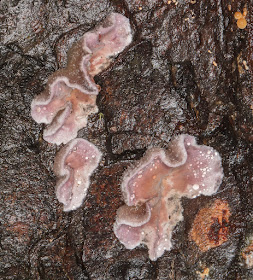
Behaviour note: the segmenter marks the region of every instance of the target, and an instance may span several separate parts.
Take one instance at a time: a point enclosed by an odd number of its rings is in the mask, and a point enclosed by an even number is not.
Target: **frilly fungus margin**
[[[56,185],[56,193],[58,200],[64,204],[64,211],[68,211],[77,209],[82,203],[85,197],[90,183],[89,178],[98,165],[102,155],[95,145],[92,144],[88,141],[80,138],[76,138],[63,147],[57,154],[55,158],[54,167],[54,172],[59,179]]]
[[[59,151],[55,158],[54,171],[58,179],[56,190],[58,200],[64,204],[64,211],[74,210],[81,205],[86,195],[89,184],[89,178],[101,159],[101,153],[94,145],[83,139],[74,139],[77,135],[78,130],[86,126],[88,116],[98,111],[96,104],[96,97],[100,89],[94,82],[93,77],[110,65],[111,57],[121,52],[132,40],[130,24],[128,18],[116,13],[112,13],[100,25],[84,35],[82,39],[73,45],[69,51],[67,67],[59,70],[50,76],[45,90],[33,100],[31,107],[31,114],[36,122],[48,124],[42,135],[47,142],[58,144],[70,142]],[[128,249],[132,249],[142,243],[148,246],[150,259],[155,260],[172,247],[171,238],[172,232],[177,223],[183,219],[180,199],[184,196],[192,199],[200,194],[211,195],[216,192],[222,180],[223,174],[220,156],[213,148],[202,145],[197,145],[194,137],[187,135],[181,135],[172,140],[166,152],[158,148],[152,149],[148,152],[134,169],[129,169],[125,175],[122,184],[122,190],[124,198],[126,204],[118,209],[114,230],[115,234]]]
[[[93,77],[109,66],[111,62],[111,57],[115,56],[121,52],[131,43],[132,39],[131,29],[129,21],[125,16],[117,13],[111,13],[101,24],[85,34],[78,42],[74,43],[68,53],[67,67],[57,71],[50,76],[45,90],[32,101],[31,108],[31,114],[34,120],[38,123],[43,123],[47,124],[42,137],[48,142],[57,144],[57,145],[69,143],[59,151],[55,158],[54,171],[57,177],[60,177],[56,186],[56,192],[58,200],[64,204],[64,211],[69,211],[78,208],[81,204],[86,195],[89,184],[89,177],[97,166],[101,158],[101,154],[95,146],[87,141],[82,139],[77,139],[73,140],[77,135],[78,130],[86,126],[88,116],[98,111],[96,104],[96,97],[99,92],[100,88],[94,81]]]
[[[194,137],[189,135],[180,135],[173,140],[169,145],[167,151],[157,148],[149,150],[136,167],[127,171],[123,179],[121,187],[124,198],[126,204],[118,209],[116,221],[114,225],[114,231],[120,242],[130,249],[134,248],[142,243],[147,245],[150,259],[155,260],[161,256],[165,250],[170,250],[172,246],[171,239],[172,231],[178,222],[183,219],[180,198],[184,196],[189,198],[193,198],[200,195],[211,195],[215,193],[221,183],[223,176],[223,170],[221,164],[221,159],[217,151],[210,147],[203,145],[198,145]]]
[[[66,143],[77,136],[78,130],[86,126],[88,116],[98,111],[96,104],[96,95],[99,93],[100,87],[94,83],[93,77],[110,65],[111,57],[116,55],[123,51],[125,47],[129,45],[132,40],[131,30],[129,20],[121,14],[115,13],[111,13],[99,26],[88,32],[76,43],[71,48],[68,53],[67,67],[57,71],[50,76],[45,90],[32,101],[31,108],[31,114],[34,120],[38,123],[43,123],[48,124],[42,137],[48,142],[57,144]]]

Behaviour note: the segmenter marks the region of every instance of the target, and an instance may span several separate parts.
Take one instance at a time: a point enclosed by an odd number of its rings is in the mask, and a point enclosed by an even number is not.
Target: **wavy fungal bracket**
[[[183,220],[180,198],[183,197],[194,198],[200,195],[211,195],[215,193],[221,183],[223,176],[223,171],[219,154],[213,148],[203,145],[198,145],[194,137],[189,135],[180,135],[171,141],[167,151],[158,148],[149,150],[135,168],[128,170],[123,179],[121,187],[126,205],[123,206],[118,209],[114,230],[115,234],[121,243],[128,249],[132,249],[141,244],[146,244],[149,250],[149,256],[151,260],[155,260],[164,254],[164,250],[170,250],[172,246],[171,238],[173,229],[179,221]]]
[[[97,167],[101,158],[101,153],[96,147],[88,141],[80,138],[76,138],[63,147],[57,154],[55,158],[54,167],[54,172],[57,177],[59,177],[58,181],[56,185],[56,194],[59,201],[64,204],[64,211],[69,211],[77,209],[81,205],[83,201],[86,196],[88,188],[90,183],[89,178],[93,172]]]
[[[123,51],[125,47],[131,43],[132,39],[130,24],[128,19],[122,15],[117,13],[111,13],[99,26],[88,32],[77,42],[72,46],[68,53],[67,67],[57,71],[50,76],[45,90],[32,101],[31,108],[31,114],[34,120],[38,123],[45,123],[47,126],[43,134],[44,140],[59,145],[62,143],[66,143],[77,136],[78,130],[86,126],[88,116],[98,111],[96,104],[96,97],[99,92],[100,87],[94,83],[93,77],[109,66],[112,57]]]

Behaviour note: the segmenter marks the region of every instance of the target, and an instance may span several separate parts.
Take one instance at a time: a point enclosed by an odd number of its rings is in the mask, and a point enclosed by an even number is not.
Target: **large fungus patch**
[[[74,44],[68,52],[68,56],[67,67],[59,70],[52,74],[49,79],[45,90],[32,101],[31,108],[31,114],[34,120],[38,123],[44,123],[48,125],[44,131],[43,138],[48,142],[57,144],[66,143],[77,136],[78,130],[86,126],[87,122],[87,116],[98,111],[96,104],[96,95],[99,93],[100,87],[94,83],[93,77],[110,65],[111,58],[121,52],[131,42],[132,38],[129,20],[125,17],[117,13],[112,13],[100,25],[84,35],[81,40]]]
[[[114,231],[119,240],[127,249],[132,249],[141,244],[146,244],[149,250],[149,255],[150,259],[155,260],[161,256],[165,250],[170,250],[172,246],[171,239],[172,231],[177,223],[183,219],[180,198],[184,196],[190,198],[194,198],[200,195],[211,195],[216,192],[223,178],[223,170],[221,164],[221,159],[217,151],[210,147],[197,144],[194,137],[189,135],[180,135],[173,140],[166,151],[158,148],[149,150],[146,154],[135,167],[128,170],[123,179],[121,187],[126,205],[119,208],[114,226]]]

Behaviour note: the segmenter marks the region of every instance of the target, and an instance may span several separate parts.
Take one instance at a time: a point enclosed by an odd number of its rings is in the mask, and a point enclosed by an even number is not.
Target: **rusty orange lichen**
[[[242,252],[242,256],[244,260],[246,265],[248,268],[252,268],[253,266],[253,240],[251,240],[250,244],[245,248],[244,249]]]
[[[209,207],[207,207],[200,210],[194,220],[192,228],[189,234],[189,238],[193,241],[199,246],[200,250],[204,252],[212,248],[219,246],[227,241],[228,236],[229,232],[228,228],[229,218],[231,215],[229,207],[228,202],[223,200],[218,199]]]

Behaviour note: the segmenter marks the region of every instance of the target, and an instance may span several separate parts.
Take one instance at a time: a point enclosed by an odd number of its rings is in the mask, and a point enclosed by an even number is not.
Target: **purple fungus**
[[[146,244],[149,250],[149,256],[151,260],[155,260],[161,256],[165,250],[170,250],[172,246],[171,238],[172,232],[177,223],[183,219],[180,199],[183,197],[194,198],[200,195],[211,195],[215,193],[221,183],[223,176],[223,171],[219,154],[213,148],[203,145],[198,145],[194,137],[189,135],[179,135],[171,141],[167,150],[156,148],[149,150],[134,168],[129,169],[124,176],[121,187],[124,198],[126,204],[118,209],[114,230],[115,234],[120,241],[127,249],[132,249],[141,244]]]
[[[99,26],[88,32],[77,42],[71,48],[68,53],[67,67],[57,71],[50,76],[45,90],[32,101],[31,108],[31,114],[34,120],[38,123],[43,123],[48,124],[43,135],[44,140],[58,145],[62,143],[66,144],[69,140],[74,139],[77,135],[78,130],[86,126],[88,116],[98,111],[96,104],[96,97],[99,92],[100,87],[94,83],[93,77],[109,66],[112,58],[124,50],[125,47],[129,45],[132,40],[131,30],[129,20],[121,14],[115,13],[111,13]]]
[[[101,153],[96,147],[96,146],[86,140],[80,138],[76,138],[63,147],[57,154],[55,158],[54,167],[54,172],[57,177],[59,177],[58,181],[56,185],[56,195],[59,201],[64,204],[64,211],[69,211],[77,209],[82,203],[87,193],[88,188],[90,183],[89,180],[90,176],[97,167],[101,158]]]
[[[85,34],[83,38],[83,49],[91,54],[89,62],[90,62],[88,71],[91,76],[95,76],[109,66],[111,62],[111,57],[118,55],[121,52],[131,43],[132,39],[131,29],[130,24],[128,19],[122,15],[117,13],[113,13],[107,17],[103,23],[92,31]]]

